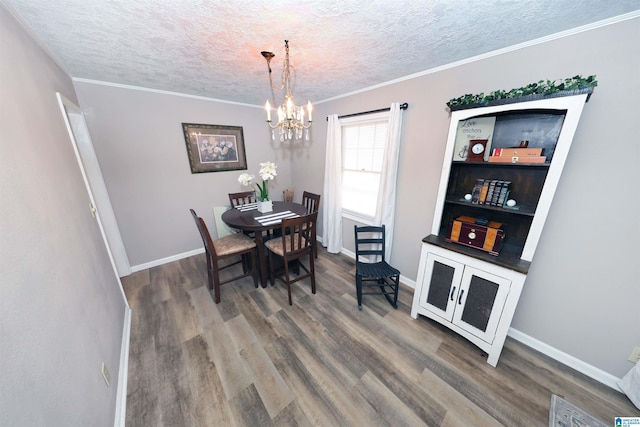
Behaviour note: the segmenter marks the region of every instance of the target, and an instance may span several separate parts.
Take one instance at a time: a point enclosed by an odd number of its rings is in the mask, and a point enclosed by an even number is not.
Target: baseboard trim
[[[114,423],[114,427],[125,427],[126,417],[127,384],[128,380],[128,369],[129,349],[131,326],[131,308],[127,305],[125,309],[122,343],[121,346],[120,367],[118,377],[118,385],[116,405],[116,410]]]
[[[204,248],[194,250],[174,255],[169,257],[163,258],[146,263],[130,267],[133,273],[147,269],[165,264],[171,262],[190,257],[191,256],[200,254],[204,252]]]
[[[508,336],[523,344],[536,350],[601,383],[613,389],[622,393],[622,391],[618,385],[620,379],[575,357],[563,352],[520,331],[513,328],[509,328]]]

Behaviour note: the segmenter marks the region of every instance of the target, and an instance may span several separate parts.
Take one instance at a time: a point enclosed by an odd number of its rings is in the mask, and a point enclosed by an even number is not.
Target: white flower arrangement
[[[260,163],[259,174],[262,180],[262,185],[253,181],[256,177],[245,172],[238,177],[238,181],[244,186],[252,185],[256,190],[256,197],[261,201],[269,201],[268,182],[269,180],[273,180],[277,174],[277,166],[271,162]]]

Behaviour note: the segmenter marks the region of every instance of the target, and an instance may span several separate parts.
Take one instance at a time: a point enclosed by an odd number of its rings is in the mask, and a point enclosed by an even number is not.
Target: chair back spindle
[[[247,191],[245,192],[229,193],[229,199],[231,208],[233,208],[247,204],[251,203],[255,203],[257,201],[255,191]]]
[[[322,197],[318,194],[311,193],[304,190],[302,200],[302,204],[306,207],[308,213],[318,212],[319,210],[320,198]]]

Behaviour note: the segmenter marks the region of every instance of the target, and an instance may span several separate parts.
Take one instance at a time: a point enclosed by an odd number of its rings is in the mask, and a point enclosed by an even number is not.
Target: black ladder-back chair
[[[354,226],[355,238],[356,262],[356,285],[357,291],[358,309],[362,311],[362,295],[369,295],[380,294],[384,295],[393,307],[397,309],[397,300],[399,285],[399,280],[400,272],[385,261],[385,225],[380,226]],[[363,261],[360,257],[370,257],[370,262]],[[371,290],[363,293],[363,288]]]
[[[316,294],[315,277],[315,271],[313,249],[313,241],[318,213],[314,212],[304,216],[283,219],[280,229],[281,233],[280,237],[267,241],[265,245],[269,251],[269,272],[271,285],[273,286],[276,278],[280,279],[287,285],[289,305],[292,305],[291,284],[310,277],[312,294]],[[283,266],[281,271],[275,271],[275,262],[274,255],[282,258]],[[309,257],[308,264],[308,269],[300,260],[307,256]],[[291,277],[291,269],[294,262],[294,268],[297,274],[295,278]],[[300,269],[304,270],[305,274],[300,274]]]
[[[304,191],[302,198],[302,203],[305,207],[308,213],[319,212],[320,201],[321,195]],[[317,258],[318,256],[317,237],[315,234],[312,237],[314,257]],[[313,232],[316,233],[315,229]]]
[[[212,240],[207,227],[203,219],[197,216],[196,212],[192,208],[190,210],[204,244],[205,254],[207,260],[208,282],[209,290],[214,289],[214,300],[217,305],[221,301],[220,292],[220,286],[227,283],[252,275],[255,287],[258,288],[258,282],[256,248],[255,242],[250,238],[241,233],[234,234],[225,236],[216,240]],[[235,276],[224,281],[220,281],[220,271],[240,263],[243,263],[243,274]],[[221,267],[218,261],[238,255],[241,259]],[[250,260],[250,270],[246,260],[248,257]]]

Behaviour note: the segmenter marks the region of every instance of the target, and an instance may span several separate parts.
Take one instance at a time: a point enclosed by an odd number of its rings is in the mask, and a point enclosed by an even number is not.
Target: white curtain
[[[376,215],[374,220],[374,224],[379,225],[385,224],[386,228],[385,245],[385,259],[390,262],[394,230],[396,184],[401,134],[402,119],[400,103],[391,103],[388,131],[388,138],[385,148],[377,204]]]
[[[328,118],[328,126],[326,147],[325,170],[325,177],[323,195],[323,212],[322,245],[331,253],[339,253],[342,249],[343,245],[342,240],[342,143],[341,139],[342,133],[340,123],[337,115],[330,115]]]

